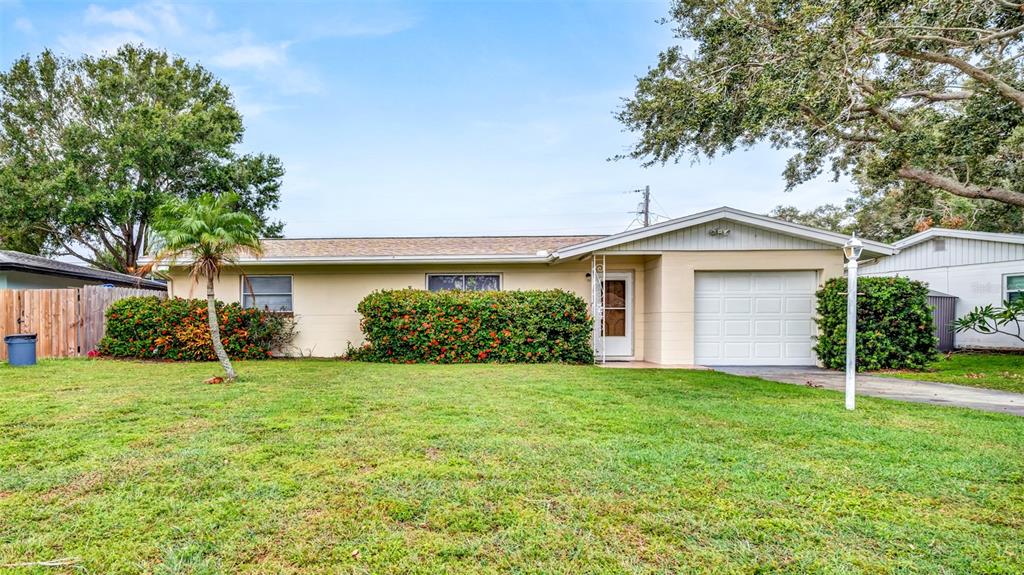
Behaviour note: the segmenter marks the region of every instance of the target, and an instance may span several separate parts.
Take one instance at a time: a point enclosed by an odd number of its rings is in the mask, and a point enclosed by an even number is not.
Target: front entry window
[[[604,319],[602,329],[602,335],[616,337],[626,336],[626,280],[605,280],[604,285]]]

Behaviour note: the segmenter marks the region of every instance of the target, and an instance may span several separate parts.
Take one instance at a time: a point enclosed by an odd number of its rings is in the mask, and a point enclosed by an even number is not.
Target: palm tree
[[[214,280],[224,268],[237,263],[236,258],[242,254],[250,254],[259,257],[262,253],[258,232],[260,226],[251,215],[235,210],[239,197],[235,194],[225,194],[218,196],[206,194],[193,200],[186,201],[173,199],[164,204],[157,212],[153,225],[156,234],[158,252],[153,261],[180,259],[191,262],[190,273],[195,282],[205,277],[207,286],[207,312],[212,342],[215,353],[229,380],[234,380],[237,376],[221,341],[214,289]]]

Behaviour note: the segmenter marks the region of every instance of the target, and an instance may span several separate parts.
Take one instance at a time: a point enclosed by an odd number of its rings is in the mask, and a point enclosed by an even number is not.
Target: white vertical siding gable
[[[945,249],[939,249],[934,238],[903,249],[897,254],[885,257],[863,268],[863,273],[880,274],[908,270],[979,264],[1018,260],[1024,260],[1024,245],[1004,242],[961,238],[946,237],[941,239]]]
[[[754,227],[725,219],[721,219],[610,247],[601,251],[614,252],[688,251],[741,250],[835,250],[835,246],[771,230]],[[728,229],[727,235],[719,233]]]

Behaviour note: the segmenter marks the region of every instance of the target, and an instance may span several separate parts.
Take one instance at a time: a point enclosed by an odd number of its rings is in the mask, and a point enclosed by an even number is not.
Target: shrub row
[[[857,337],[857,370],[900,369],[923,369],[935,358],[937,341],[930,307],[927,301],[928,287],[921,282],[898,277],[867,277],[858,279]],[[835,278],[827,282],[817,294],[817,305],[819,332],[815,350],[823,364],[829,368],[840,369],[845,366],[847,290],[847,279]]]
[[[106,311],[106,332],[97,349],[103,356],[131,358],[209,361],[216,360],[212,345],[205,300],[176,298],[163,300],[155,297],[130,297],[115,302]],[[290,317],[259,309],[243,308],[237,303],[216,302],[222,341],[229,356],[235,359],[265,359],[289,344],[295,335],[294,320]]]
[[[452,291],[434,292],[407,289],[377,291],[364,298],[357,307],[363,318],[360,325],[367,343],[349,351],[349,358],[368,361],[404,363],[548,362],[589,363],[593,361],[591,342],[591,323],[585,301],[576,295],[562,290],[510,291]]]

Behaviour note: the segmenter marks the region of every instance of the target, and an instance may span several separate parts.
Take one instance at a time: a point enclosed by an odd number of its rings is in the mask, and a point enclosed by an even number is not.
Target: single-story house
[[[390,288],[515,290],[561,288],[578,294],[589,302],[595,319],[595,351],[603,360],[631,360],[665,364],[736,365],[813,365],[817,361],[813,351],[815,292],[825,280],[844,274],[842,247],[847,236],[725,207],[609,236],[424,237],[267,239],[262,258],[242,257],[239,271],[226,271],[214,285],[219,299],[295,313],[299,334],[295,345],[302,354],[333,357],[362,342],[357,302],[374,290]],[[168,269],[170,295],[184,297],[202,296],[204,289],[187,277],[186,262],[177,262]],[[876,258],[896,253],[892,245],[865,241],[864,258]]]
[[[995,233],[936,228],[932,228],[894,243],[898,254],[863,263],[859,273],[864,276],[901,276],[927,283],[932,290],[956,297],[955,314],[958,318],[978,306],[990,305],[999,306],[1005,301],[1013,301],[1024,296],[1024,234]],[[1022,347],[1020,340],[999,334],[989,335],[965,332],[953,335],[953,348],[993,348]]]
[[[131,275],[101,270],[14,251],[0,250],[0,289],[53,289],[81,287],[87,285],[111,285],[119,287],[130,287],[163,290],[167,287],[165,282],[136,277]]]

